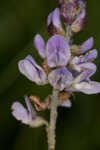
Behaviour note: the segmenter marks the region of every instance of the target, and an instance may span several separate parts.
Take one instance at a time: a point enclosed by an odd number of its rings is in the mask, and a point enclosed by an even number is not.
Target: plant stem
[[[58,98],[58,94],[59,92],[58,91],[54,89],[53,91],[51,103],[50,119],[50,123],[48,129],[48,150],[55,150],[55,142],[56,144],[55,135],[56,137],[55,133],[56,125],[57,116],[57,112]]]
[[[70,25],[67,25],[66,30],[66,37],[68,44],[70,41],[70,37],[69,33],[70,29]]]

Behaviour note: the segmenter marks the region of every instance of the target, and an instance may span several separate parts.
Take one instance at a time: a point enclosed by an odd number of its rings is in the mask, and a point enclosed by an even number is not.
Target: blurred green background
[[[21,124],[14,119],[11,114],[11,104],[15,101],[19,101],[25,103],[23,98],[24,94],[32,95],[39,95],[42,99],[51,92],[51,88],[49,86],[43,87],[39,87],[35,84],[31,82],[19,73],[17,65],[17,62],[21,59],[30,54],[36,59],[38,63],[41,63],[41,60],[38,56],[36,51],[33,46],[33,38],[36,33],[39,33],[43,35],[44,39],[47,39],[46,22],[46,18],[48,14],[52,9],[56,7],[55,0],[4,0],[0,2],[0,150],[41,150],[39,149],[47,150],[47,141],[44,127],[33,129],[30,128]],[[80,94],[76,94],[73,103],[73,107],[70,109],[60,108],[58,109],[59,113],[58,117],[56,135],[57,133],[57,143],[56,150],[100,150],[100,94],[91,96]],[[75,36],[75,41],[78,43],[82,42],[88,38],[88,37],[93,36],[95,40],[94,47],[98,49],[98,57],[95,62],[97,65],[97,73],[92,78],[100,82],[100,34],[100,0],[87,0],[87,13],[88,21],[86,27],[84,31]],[[40,114],[48,118],[49,112],[47,111]]]

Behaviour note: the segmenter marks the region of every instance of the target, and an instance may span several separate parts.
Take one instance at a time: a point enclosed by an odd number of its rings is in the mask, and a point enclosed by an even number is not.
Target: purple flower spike
[[[27,56],[26,58],[20,61],[19,61],[18,65],[19,69],[20,72],[24,75],[30,80],[37,83],[37,84],[42,85],[40,84],[45,84],[46,82],[46,77],[47,79],[46,74],[42,68],[38,65],[37,64],[34,59],[30,56]]]
[[[85,52],[89,50],[93,47],[94,41],[93,37],[91,37],[83,43],[80,48],[81,49],[80,54]]]
[[[45,43],[42,37],[38,34],[37,34],[34,39],[34,43],[35,47],[37,50],[39,54],[42,58],[45,58],[46,56],[46,52]]]
[[[71,55],[68,43],[67,42],[63,37],[59,35],[56,35],[52,37],[48,40],[46,49],[47,51],[47,63],[49,67],[64,66],[68,63],[69,60]]]
[[[27,106],[27,110],[21,103],[17,102],[14,102],[11,108],[12,110],[12,114],[15,118],[23,123],[32,127],[38,127],[44,124],[47,124],[45,120],[42,118],[37,116],[35,111],[30,102],[29,98],[26,96],[25,97],[25,101]]]
[[[49,74],[48,79],[51,85],[56,89],[62,91],[69,83],[71,79],[72,81],[72,74],[64,67],[62,68],[56,69]]]
[[[60,13],[59,8],[56,8],[55,10],[48,15],[47,23],[48,29],[49,34],[52,35],[56,34],[57,32],[62,31],[62,27],[60,19]]]

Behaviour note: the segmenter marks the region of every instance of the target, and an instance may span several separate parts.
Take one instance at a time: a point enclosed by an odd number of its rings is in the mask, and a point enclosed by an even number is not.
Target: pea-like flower
[[[92,76],[96,71],[96,65],[92,62],[97,56],[97,50],[95,49],[90,51],[84,55],[81,56],[81,54],[78,58],[78,56],[73,57],[73,58],[70,63],[70,64],[72,68],[73,69],[74,69],[79,72],[86,70],[90,71]],[[87,47],[87,51],[89,47],[90,49],[91,45],[88,46],[90,47],[85,46]],[[86,42],[83,44],[84,45]]]
[[[83,7],[75,20],[72,24],[70,28],[70,36],[74,35],[74,34],[79,32],[83,30],[86,22],[86,9]]]
[[[12,114],[15,118],[23,123],[32,127],[38,127],[42,125],[47,125],[47,122],[41,117],[37,116],[36,112],[35,111],[30,102],[29,98],[26,96],[25,97],[25,101],[27,106],[27,110],[21,103],[17,102],[14,102],[12,105]]]
[[[59,8],[57,8],[51,12],[48,16],[47,21],[48,33],[51,35],[58,34],[62,34],[64,37],[64,30],[63,30],[60,18],[60,12]]]
[[[75,4],[70,2],[66,2],[68,3],[63,3],[61,6],[60,13],[61,11],[61,15],[62,17],[64,22],[67,23],[71,24],[75,18],[76,13],[77,9],[75,8],[77,8]]]
[[[84,53],[90,50],[93,46],[94,42],[94,38],[93,37],[89,37],[91,38],[87,38],[89,39],[87,40],[80,45],[79,46],[75,45],[71,45],[71,52],[75,55],[79,55]]]
[[[91,72],[92,71],[86,70],[84,71],[77,76],[77,77],[72,80],[70,86],[68,87],[66,87],[66,91],[75,92],[82,92],[86,94],[95,94],[100,93],[100,83],[98,82],[92,81],[90,80]]]
[[[72,80],[72,74],[68,71],[66,67],[62,67],[64,68],[60,68],[56,69],[49,74],[48,79],[51,85],[56,89],[60,91],[64,90],[65,87],[69,85],[71,80]]]
[[[38,35],[36,35],[34,42],[38,52],[42,58],[45,58],[49,67],[54,68],[52,67],[62,66],[66,66],[69,60],[71,55],[70,50],[69,44],[67,42],[65,38],[60,35],[55,35],[50,38],[45,46],[44,47],[44,43],[42,37]]]
[[[24,59],[19,61],[18,65],[20,72],[24,75],[30,80],[40,85],[45,84],[46,84],[46,80],[47,78],[46,74],[42,68],[38,65],[37,64],[33,58],[29,55],[30,56],[28,56]]]

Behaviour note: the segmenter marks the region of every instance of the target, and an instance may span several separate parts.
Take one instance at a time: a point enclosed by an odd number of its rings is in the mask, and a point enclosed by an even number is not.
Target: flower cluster
[[[57,8],[51,12],[48,16],[47,20],[47,24],[48,32],[51,35],[46,44],[42,37],[38,34],[35,36],[34,40],[34,44],[37,51],[40,56],[43,60],[43,62],[42,66],[39,66],[36,62],[30,55],[28,56],[24,59],[19,61],[18,65],[19,69],[20,72],[30,80],[35,83],[39,85],[42,85],[49,84],[55,89],[59,91],[59,101],[58,106],[71,107],[71,102],[69,99],[73,92],[82,92],[86,94],[93,94],[100,93],[100,83],[93,81],[91,81],[91,77],[96,71],[96,66],[93,61],[97,56],[97,51],[96,49],[92,49],[94,42],[94,41],[93,37],[91,37],[80,45],[74,44],[72,40],[74,34],[80,32],[83,28],[85,24],[86,16],[86,8],[85,3],[81,0],[57,0],[58,5],[59,3],[59,8]],[[34,117],[36,116],[35,112],[32,111],[32,107],[28,100],[26,100],[26,105],[27,103],[28,110],[27,110],[20,104],[18,102],[13,104],[12,108],[13,110],[13,115],[14,115],[16,119],[21,120],[23,123],[28,124],[34,127],[37,122],[38,117]],[[43,109],[50,108],[50,103],[51,99],[50,96],[47,97],[44,103],[41,103],[38,97],[31,96],[30,98],[35,104],[37,110],[41,110]],[[46,123],[45,122],[42,118],[38,118],[40,119],[42,123]],[[61,16],[64,23],[63,26],[61,20]],[[28,99],[27,96],[26,99]]]

